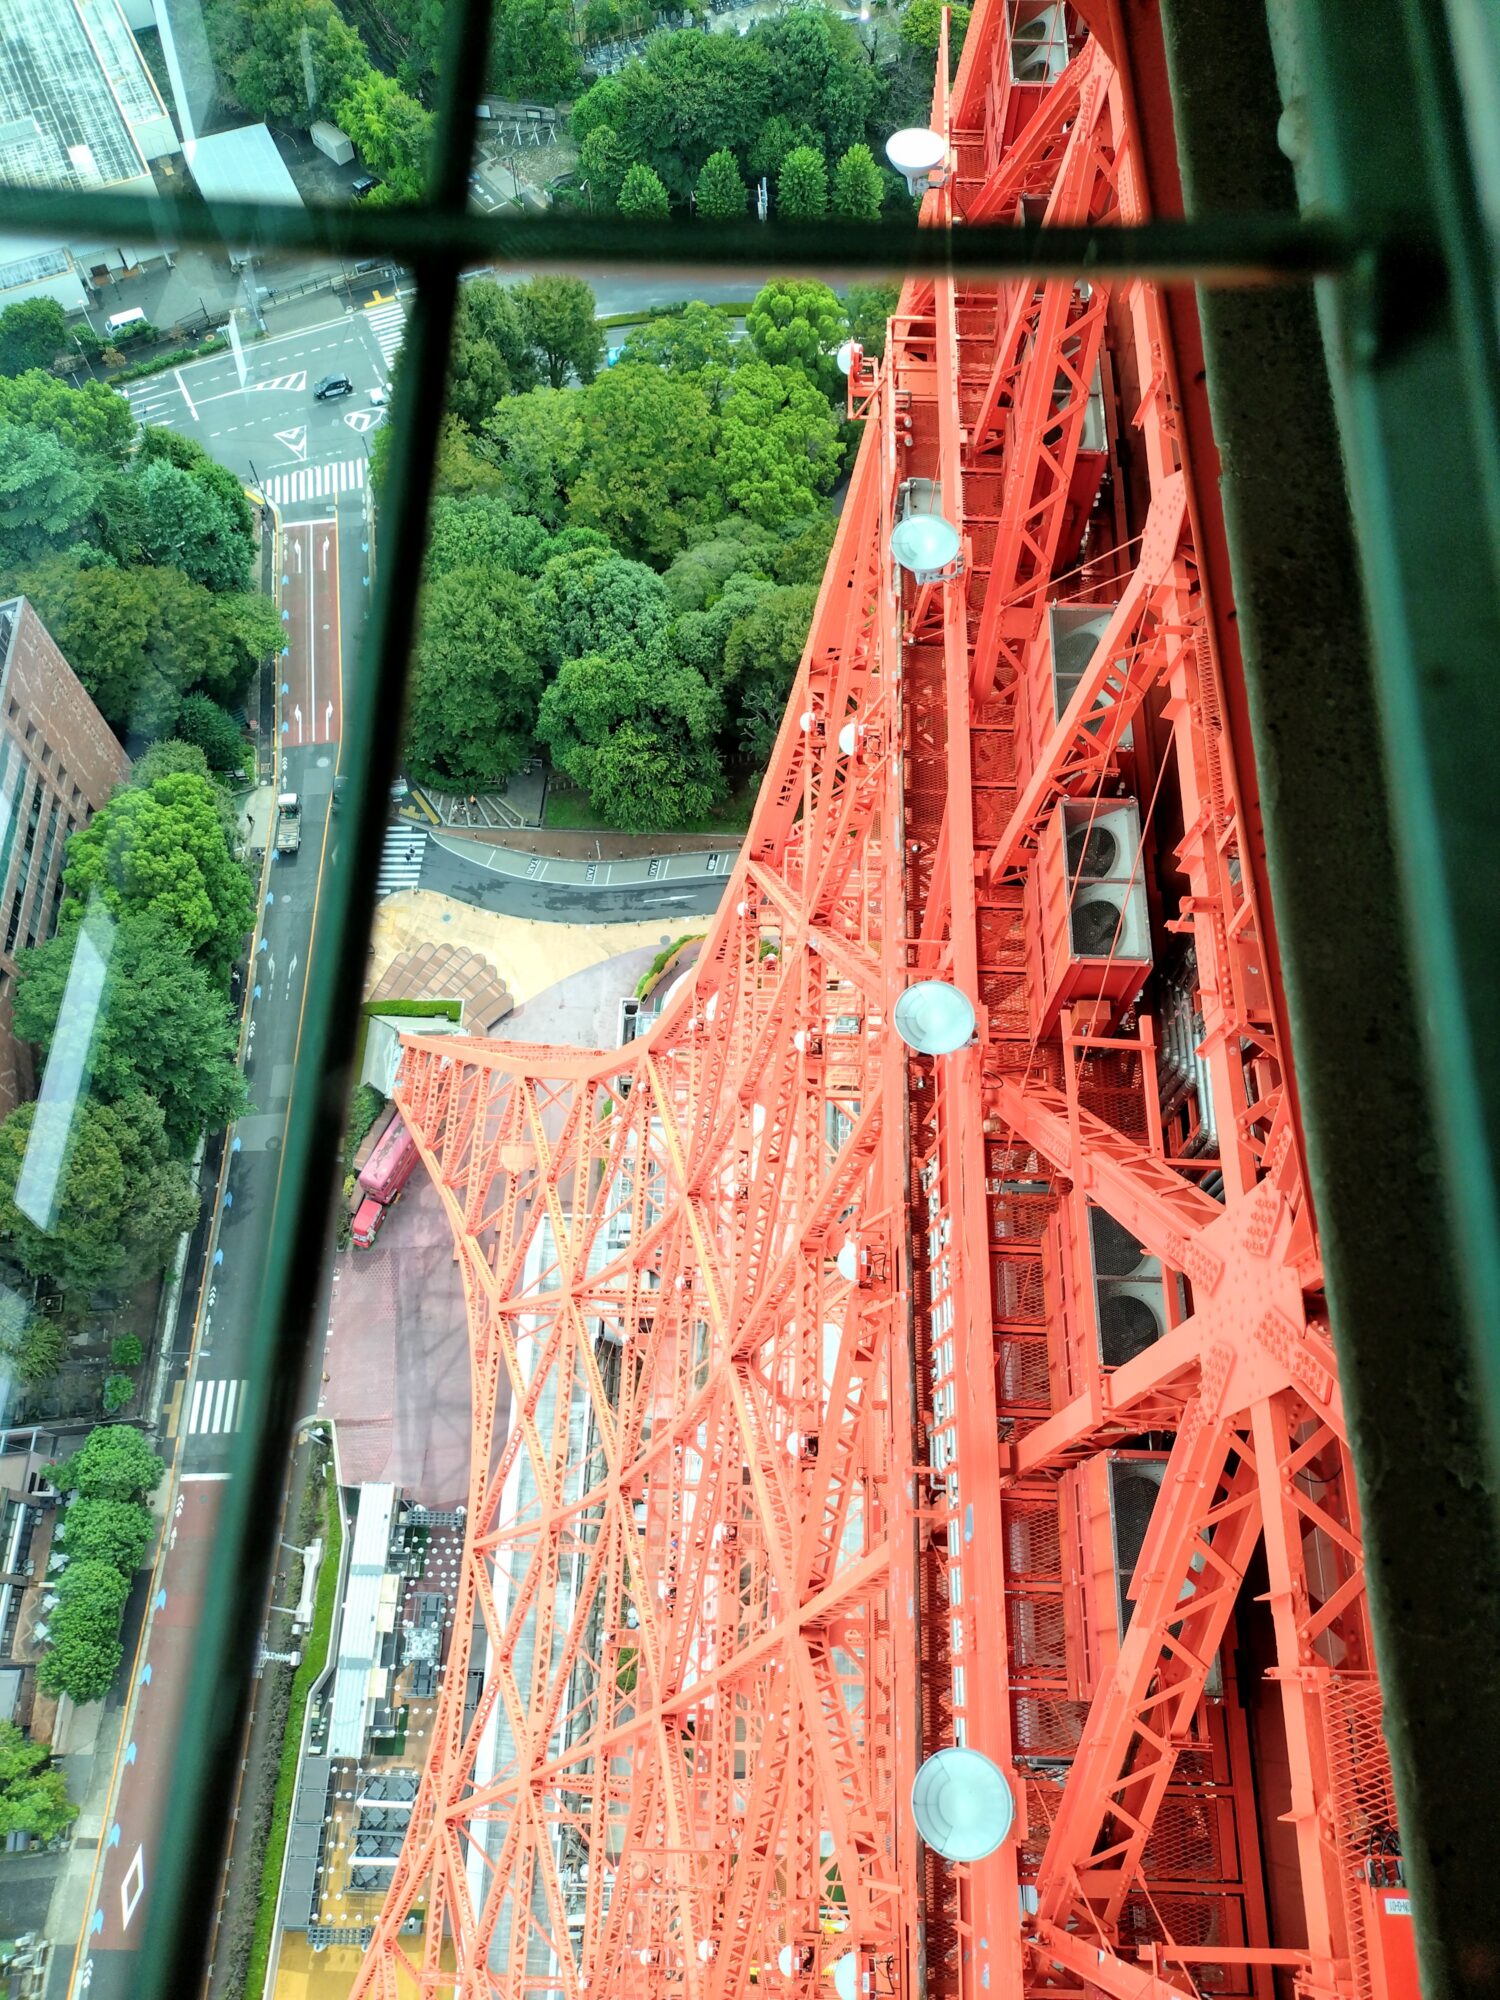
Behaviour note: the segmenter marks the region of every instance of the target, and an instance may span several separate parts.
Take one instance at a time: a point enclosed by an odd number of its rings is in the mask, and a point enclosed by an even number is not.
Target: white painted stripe
[[[214,1384],[214,1397],[212,1415],[205,1427],[217,1435],[221,1427],[222,1410],[228,1383],[223,1379]]]
[[[190,1410],[189,1420],[187,1428],[190,1433],[196,1430],[199,1418],[201,1400],[206,1385],[202,1377],[194,1381]]]
[[[192,1482],[196,1483],[219,1482],[227,1481],[231,1475],[226,1471],[214,1472],[184,1472],[179,1475],[178,1483],[182,1484]]]
[[[191,414],[196,422],[199,413],[190,396],[182,377],[180,369],[174,369],[174,377]]]
[[[238,1382],[229,1382],[227,1386],[228,1392],[225,1404],[223,1429],[227,1432],[239,1428],[235,1418],[235,1409],[241,1386]]]

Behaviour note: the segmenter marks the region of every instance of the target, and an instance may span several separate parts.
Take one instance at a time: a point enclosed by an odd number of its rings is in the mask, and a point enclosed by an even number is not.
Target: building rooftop
[[[176,133],[117,0],[0,0],[0,181],[80,189],[110,186],[150,177],[149,160],[177,149]]]
[[[208,200],[236,200],[301,205],[301,197],[266,124],[255,124],[184,142],[184,157],[200,193]]]

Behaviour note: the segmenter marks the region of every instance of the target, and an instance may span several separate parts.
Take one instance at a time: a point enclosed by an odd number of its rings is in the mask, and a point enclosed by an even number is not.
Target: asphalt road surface
[[[695,853],[590,863],[558,860],[441,836],[426,840],[419,886],[481,908],[533,919],[597,923],[634,920],[655,914],[700,915],[716,910],[736,855],[732,844],[713,854]]]

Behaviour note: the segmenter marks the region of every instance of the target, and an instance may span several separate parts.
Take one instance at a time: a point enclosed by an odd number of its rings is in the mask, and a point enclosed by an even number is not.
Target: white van
[[[147,316],[143,308],[137,307],[113,315],[105,320],[105,335],[112,336],[133,325],[146,324]]]

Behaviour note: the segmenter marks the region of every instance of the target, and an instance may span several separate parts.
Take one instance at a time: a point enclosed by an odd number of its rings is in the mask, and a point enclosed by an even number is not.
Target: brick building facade
[[[35,1088],[27,1051],[13,1039],[10,1026],[16,952],[53,935],[62,898],[61,872],[67,836],[107,801],[113,789],[129,777],[130,761],[27,599],[0,601],[0,1118]]]

